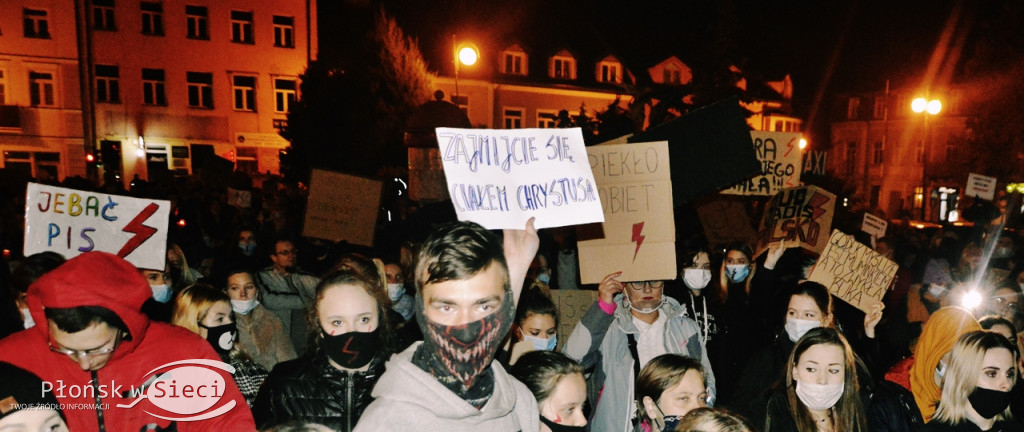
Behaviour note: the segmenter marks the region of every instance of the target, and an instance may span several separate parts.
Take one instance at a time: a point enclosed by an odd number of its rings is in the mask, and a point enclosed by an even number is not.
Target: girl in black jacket
[[[302,358],[278,364],[267,378],[253,408],[257,426],[262,429],[292,420],[309,421],[325,425],[336,431],[352,431],[365,408],[372,400],[371,391],[384,370],[384,363],[392,351],[393,341],[388,313],[390,302],[380,277],[357,270],[350,266],[343,267],[325,276],[316,289],[316,301],[311,320],[314,324],[316,349]]]

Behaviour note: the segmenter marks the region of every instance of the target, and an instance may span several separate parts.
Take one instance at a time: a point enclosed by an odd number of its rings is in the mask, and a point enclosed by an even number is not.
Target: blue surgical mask
[[[395,302],[401,299],[405,292],[404,284],[396,283],[388,283],[387,286],[388,295],[391,301]]]
[[[248,242],[250,243],[239,242],[238,246],[242,251],[243,255],[248,256],[252,256],[256,250],[257,244],[256,242]]]
[[[731,265],[726,265],[726,276],[734,283],[738,283],[742,282],[746,279],[749,274],[750,269],[749,265],[739,264],[733,264]]]
[[[532,343],[535,350],[542,351],[550,351],[554,350],[557,345],[557,335],[552,335],[552,337],[546,339],[524,334],[523,339]]]
[[[172,296],[172,292],[170,286],[167,284],[162,284],[160,285],[150,285],[153,295],[154,300],[160,303],[166,303],[170,300]]]
[[[551,275],[548,272],[544,272],[537,275],[537,281],[545,284],[549,284],[551,279]]]

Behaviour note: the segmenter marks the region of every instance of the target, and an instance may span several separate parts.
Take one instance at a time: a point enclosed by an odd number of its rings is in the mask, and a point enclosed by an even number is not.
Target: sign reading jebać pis
[[[530,217],[536,217],[535,225],[537,229],[605,221],[600,200],[588,159],[580,129],[471,129],[437,128],[436,133],[449,193],[459,220],[476,222],[489,229],[522,229]]]
[[[48,251],[57,252],[69,259],[82,253],[96,250],[115,254],[140,268],[163,269],[165,264],[170,201],[143,199],[29,183],[26,198],[24,250],[25,255]]]

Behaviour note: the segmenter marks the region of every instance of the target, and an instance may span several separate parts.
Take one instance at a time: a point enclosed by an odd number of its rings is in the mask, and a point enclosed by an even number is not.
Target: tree
[[[403,132],[412,110],[428,100],[433,78],[428,71],[415,40],[407,37],[395,21],[382,8],[374,10],[358,6],[345,5],[324,9],[320,24],[329,23],[338,30],[321,39],[320,60],[311,63],[303,75],[300,98],[289,115],[288,129],[282,134],[293,143],[286,156],[282,158],[282,170],[289,179],[307,181],[311,168],[323,168],[374,177],[386,171],[393,172],[396,167],[405,167],[407,154],[402,141]]]

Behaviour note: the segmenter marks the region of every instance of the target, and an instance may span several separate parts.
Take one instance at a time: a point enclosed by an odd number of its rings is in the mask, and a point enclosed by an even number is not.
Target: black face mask
[[[381,346],[379,327],[371,332],[362,332],[354,331],[338,335],[329,335],[323,332],[323,347],[329,358],[339,365],[347,369],[359,369],[368,364],[375,357]]]
[[[1006,392],[978,387],[968,396],[968,400],[975,411],[985,419],[990,419],[1005,411],[1009,405],[1011,397],[1011,392]]]
[[[225,355],[230,353],[234,346],[235,335],[237,334],[237,325],[233,322],[226,324],[213,327],[209,327],[199,324],[200,327],[207,329],[207,334],[206,339],[213,347],[218,354]]]
[[[585,432],[585,426],[572,426],[561,424],[556,423],[548,419],[541,415],[540,417],[540,421],[554,432]]]

